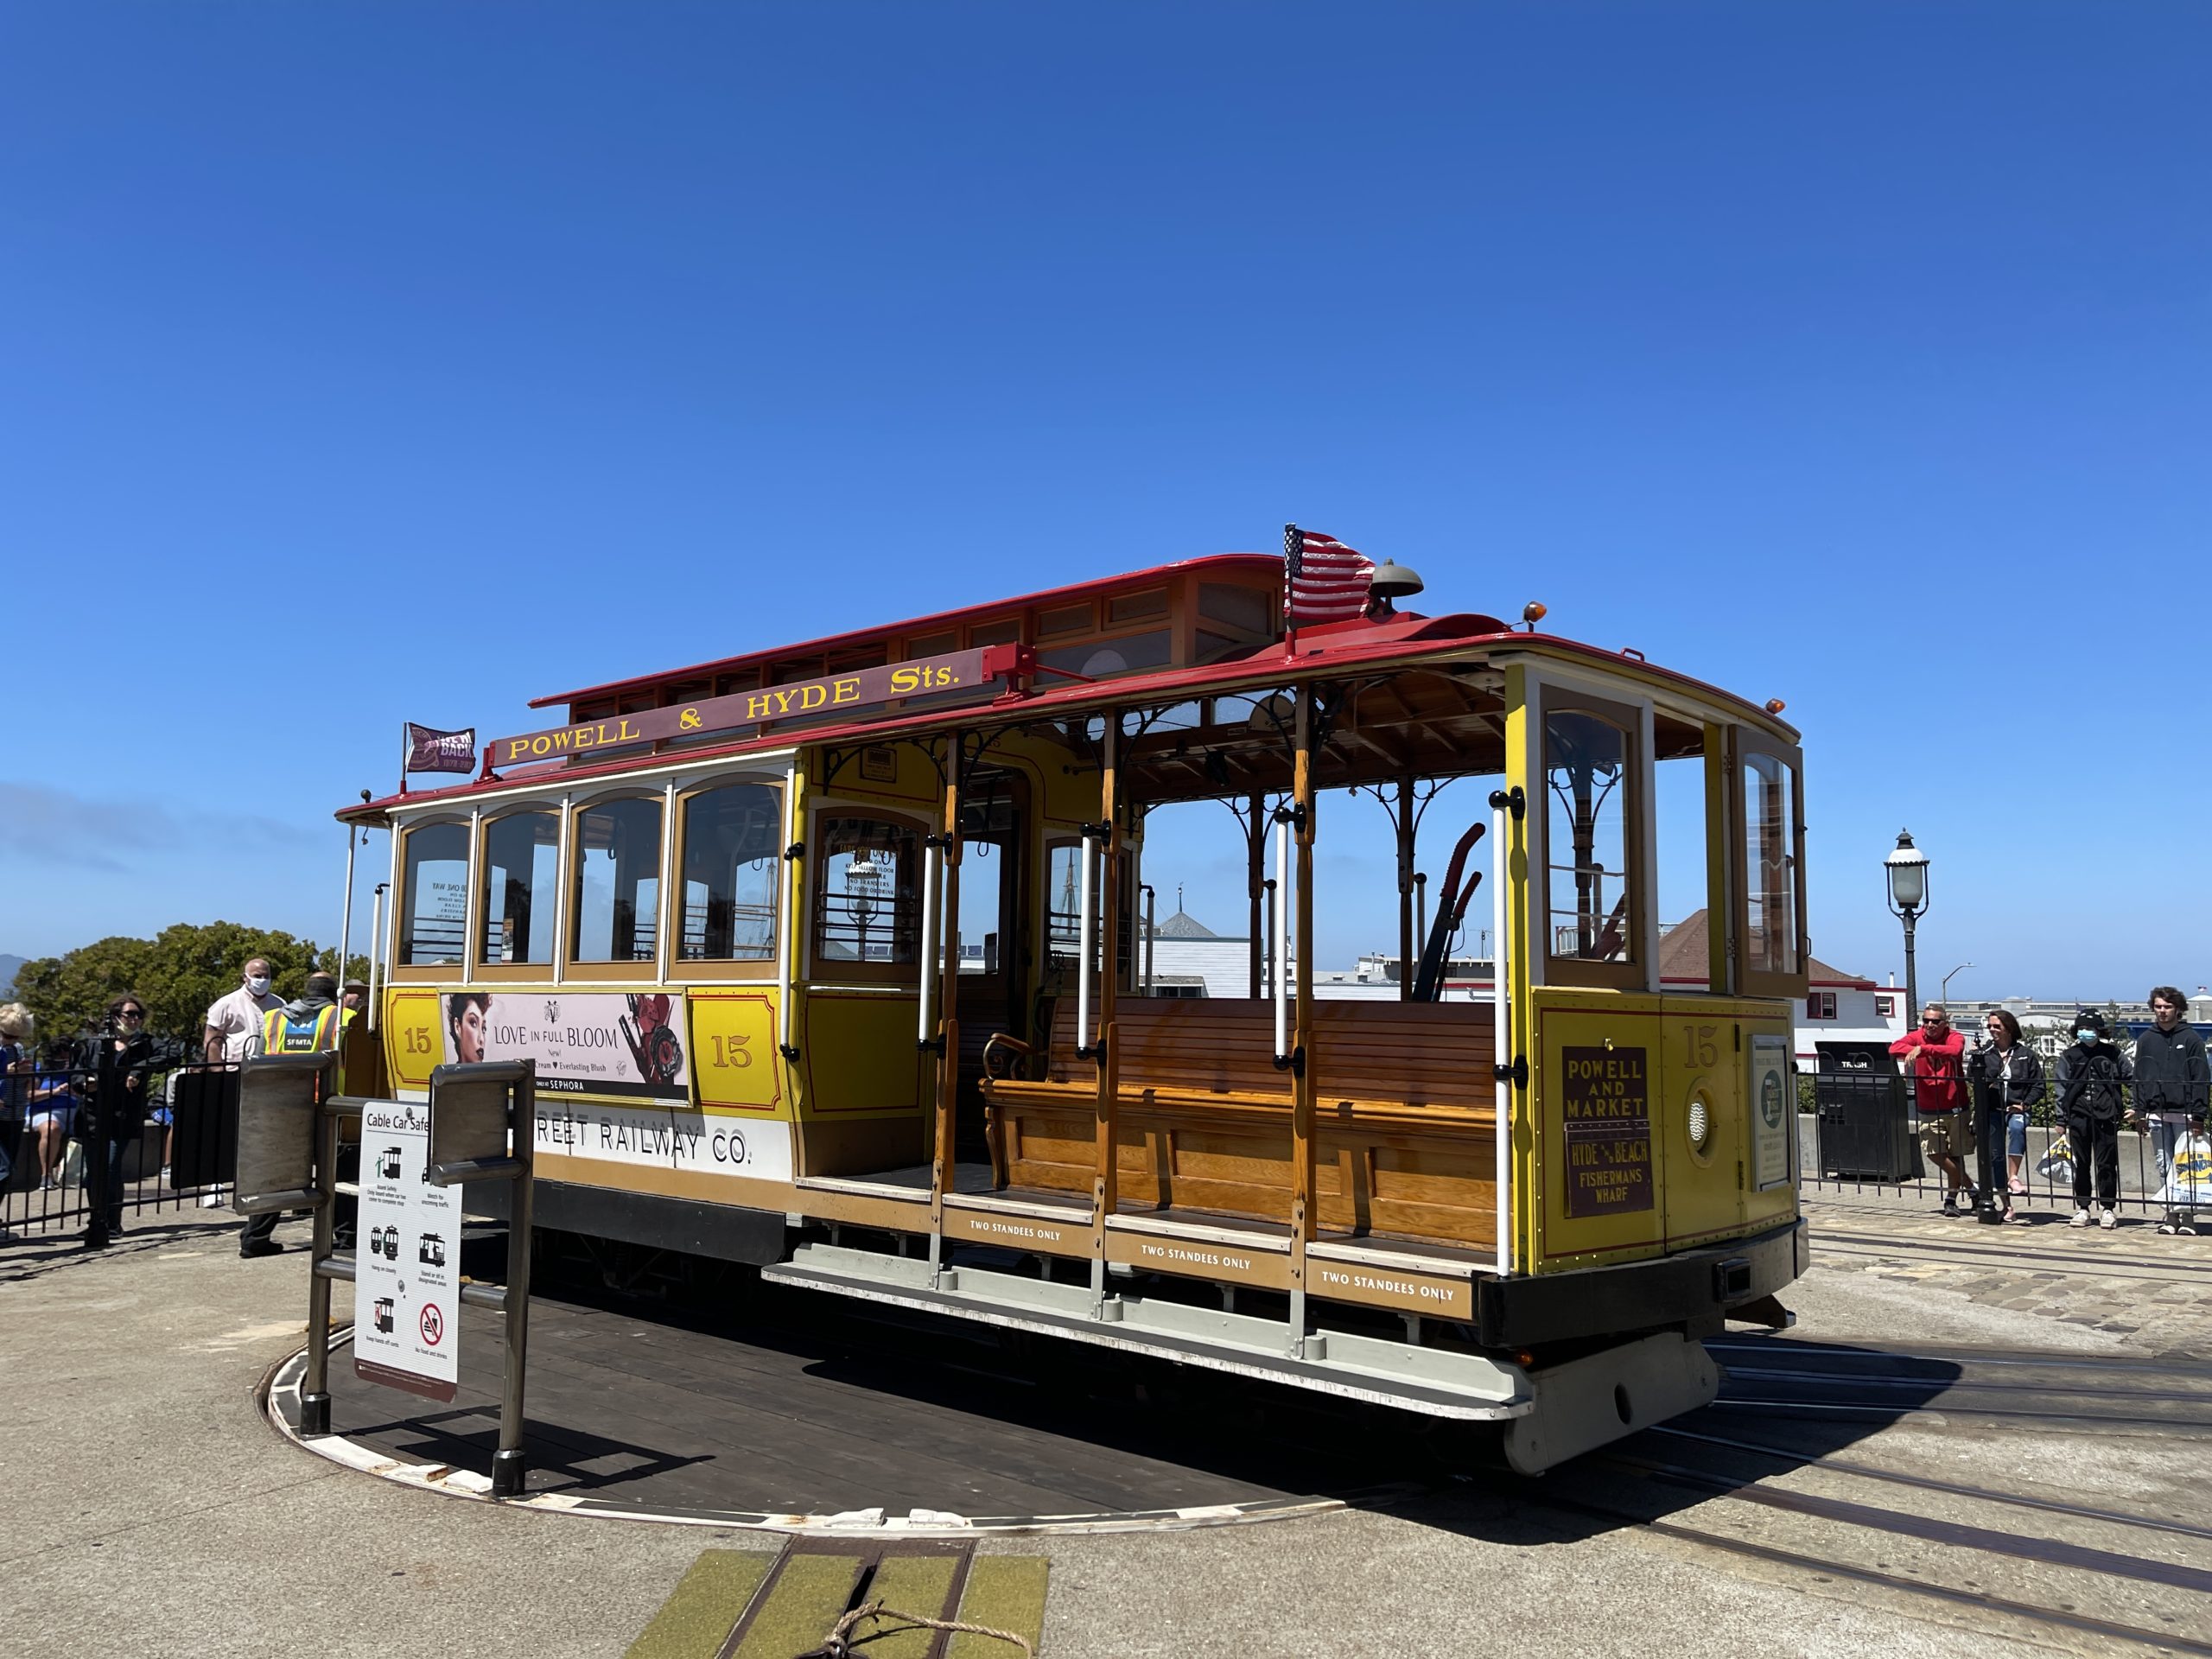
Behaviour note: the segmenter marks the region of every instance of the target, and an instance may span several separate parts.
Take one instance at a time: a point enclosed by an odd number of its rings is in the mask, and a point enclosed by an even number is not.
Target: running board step
[[[1535,1398],[1528,1376],[1516,1364],[1481,1355],[1423,1348],[1348,1332],[1324,1330],[1295,1342],[1287,1325],[1271,1320],[1122,1293],[1098,1300],[1089,1288],[969,1267],[935,1268],[927,1262],[834,1245],[806,1243],[787,1262],[761,1270],[770,1281],[972,1319],[1329,1393],[1435,1416],[1472,1421],[1505,1421],[1526,1415]]]

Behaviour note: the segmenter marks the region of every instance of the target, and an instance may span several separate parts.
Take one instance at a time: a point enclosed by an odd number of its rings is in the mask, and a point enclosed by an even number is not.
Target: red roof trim
[[[1223,690],[1316,677],[1342,668],[1390,660],[1417,667],[1424,658],[1482,645],[1506,647],[1531,644],[1596,660],[1617,671],[1624,665],[1684,684],[1719,702],[1736,706],[1758,721],[1773,718],[1736,696],[1651,664],[1553,636],[1515,632],[1497,618],[1471,614],[1431,618],[1402,613],[1389,622],[1301,631],[1294,656],[1280,641],[1253,646],[1239,656],[1205,664],[1078,684],[1056,684],[1010,703],[995,700],[924,713],[901,713],[832,726],[809,727],[691,749],[631,756],[587,767],[566,767],[557,774],[564,781],[588,779],[653,766],[717,762],[754,751],[767,753],[886,734],[938,731],[985,720],[1047,718],[1103,704],[1110,706],[1213,687]],[[512,775],[389,797],[339,811],[340,820],[375,817],[395,806],[423,806],[514,787],[524,780]]]
[[[1008,612],[1065,602],[1077,596],[1106,596],[1158,583],[1181,571],[1215,571],[1281,575],[1284,563],[1280,554],[1230,553],[1201,556],[1139,571],[967,607],[813,640],[741,654],[711,662],[652,673],[533,699],[528,706],[535,709],[588,697],[641,689],[675,679],[728,671],[798,656],[810,655],[1001,615]]]

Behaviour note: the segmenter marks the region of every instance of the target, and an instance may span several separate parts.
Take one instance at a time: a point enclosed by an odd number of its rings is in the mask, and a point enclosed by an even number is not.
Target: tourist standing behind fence
[[[259,1033],[264,1014],[283,1007],[283,999],[271,992],[269,964],[264,957],[250,958],[243,966],[240,986],[210,1005],[204,1018],[204,1057],[210,1066],[238,1064],[244,1060]],[[219,1185],[201,1198],[202,1207],[219,1208],[226,1202]]]
[[[85,1095],[77,1132],[86,1158],[87,1224],[84,1240],[88,1248],[104,1248],[122,1228],[123,1169],[126,1151],[143,1129],[149,1110],[149,1083],[155,1058],[154,1044],[144,1030],[144,1008],[140,998],[127,993],[111,1001],[102,1033],[89,1042],[82,1058]]]
[[[2133,1065],[2134,1083],[2133,1120],[2149,1132],[2154,1153],[2158,1188],[2164,1188],[2170,1178],[2174,1152],[2190,1117],[2203,1119],[2207,1112],[2208,1088],[2212,1086],[2204,1040],[2184,1020],[2189,1003],[2175,986],[2158,986],[2150,992],[2148,1000],[2155,1023],[2138,1036]]]
[[[2044,1097],[2047,1085],[2040,1058],[2022,1039],[2018,1019],[2007,1010],[1994,1010],[1986,1018],[1987,1042],[1972,1055],[1967,1070],[1976,1098],[1977,1136],[1983,1186],[1981,1202],[1986,1211],[2001,1205],[2003,1221],[2018,1220],[2012,1199],[2028,1190],[2021,1171],[2025,1156],[2028,1110]]]
[[[2073,1188],[2075,1210],[2069,1224],[2080,1228],[2089,1224],[2093,1166],[2096,1200],[2101,1208],[2101,1225],[2107,1230],[2115,1227],[2119,1179],[2118,1134],[2130,1068],[2125,1054],[2107,1038],[2105,1019],[2094,1009],[2082,1009],[2075,1018],[2075,1039],[2057,1059],[2055,1077],[2060,1090],[2058,1111],[2066,1126],[2074,1173]]]
[[[1888,1052],[1906,1061],[1906,1071],[1916,1077],[1915,1096],[1923,1150],[1942,1172],[1946,1182],[1943,1214],[1960,1216],[1959,1196],[1970,1189],[1964,1163],[1971,1141],[1966,1109],[1967,1102],[1962,1071],[1964,1036],[1950,1026],[1943,1005],[1931,1002],[1923,1010],[1921,1027],[1892,1043]]]

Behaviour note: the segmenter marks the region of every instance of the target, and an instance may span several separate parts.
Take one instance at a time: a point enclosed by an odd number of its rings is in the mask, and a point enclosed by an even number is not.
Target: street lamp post
[[[1976,965],[1968,961],[1955,967],[1943,976],[1939,998],[1944,1004],[1948,1012],[1948,986],[1950,979],[1959,972],[1964,971]]]
[[[1907,1029],[1919,1012],[1915,963],[1915,934],[1916,920],[1928,906],[1928,873],[1929,860],[1915,846],[1909,831],[1901,830],[1896,847],[1885,859],[1890,908],[1903,922],[1909,1014]]]

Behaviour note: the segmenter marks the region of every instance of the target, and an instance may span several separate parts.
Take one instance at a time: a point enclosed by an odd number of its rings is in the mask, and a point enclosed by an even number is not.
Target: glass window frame
[[[473,969],[471,929],[475,909],[475,890],[479,880],[473,814],[445,813],[428,816],[404,824],[397,829],[397,890],[389,924],[390,934],[386,942],[388,977],[394,982],[465,982]],[[404,963],[400,959],[409,923],[407,843],[416,832],[440,828],[458,829],[463,837],[465,881],[461,960],[444,963]]]
[[[821,984],[880,986],[918,992],[923,954],[919,948],[926,838],[938,833],[922,810],[871,799],[839,798],[808,803],[806,893],[803,919],[805,929],[805,960],[809,980]],[[912,963],[872,963],[859,959],[828,958],[823,954],[820,931],[828,909],[824,900],[831,856],[827,848],[826,820],[849,817],[870,819],[910,831],[915,839],[914,928],[916,958]]]
[[[1731,941],[1738,971],[1738,991],[1743,995],[1799,1001],[1808,995],[1810,957],[1806,907],[1805,815],[1802,747],[1740,724],[1732,728],[1728,755],[1728,816]],[[1792,823],[1788,827],[1793,861],[1791,891],[1796,963],[1795,972],[1784,973],[1752,968],[1749,946],[1750,820],[1744,773],[1754,756],[1771,758],[1788,768],[1791,779]]]
[[[569,985],[636,982],[658,983],[668,916],[670,834],[668,791],[664,785],[633,779],[617,783],[569,803],[565,830],[562,874],[563,923],[559,942],[563,981]],[[582,891],[586,863],[581,830],[583,816],[620,801],[650,801],[660,810],[659,871],[657,880],[654,955],[645,961],[582,959],[575,954],[577,935],[582,925]]]
[[[1655,780],[1642,708],[1566,685],[1539,684],[1532,727],[1534,783],[1543,805],[1533,851],[1529,900],[1536,924],[1532,934],[1541,948],[1535,953],[1541,973],[1531,981],[1541,985],[1642,990],[1656,982],[1656,947],[1649,919],[1652,879],[1649,827]],[[1624,734],[1622,833],[1628,884],[1626,956],[1618,961],[1593,961],[1557,954],[1551,899],[1551,833],[1557,804],[1550,788],[1548,727],[1554,715],[1586,714],[1617,728]]]
[[[784,855],[790,822],[789,780],[784,772],[737,771],[696,780],[680,788],[676,795],[668,901],[668,925],[677,930],[670,934],[669,982],[776,982],[790,941],[793,923],[789,859]],[[690,804],[694,799],[727,788],[747,785],[765,786],[775,791],[779,817],[775,944],[769,955],[760,958],[687,958],[683,955],[682,933]]]
[[[471,890],[468,982],[555,982],[565,933],[564,888],[566,858],[560,800],[556,798],[504,800],[480,810],[474,836]],[[489,842],[494,825],[525,813],[549,816],[555,824],[556,868],[553,914],[547,923],[553,931],[554,950],[543,963],[521,963],[489,961],[482,957],[483,943],[490,922]]]

